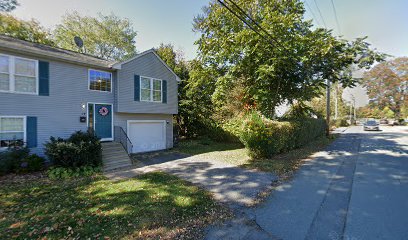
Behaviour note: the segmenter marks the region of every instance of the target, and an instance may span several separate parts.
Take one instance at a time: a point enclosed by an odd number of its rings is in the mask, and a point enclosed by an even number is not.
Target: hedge
[[[286,152],[293,149],[298,148],[305,145],[316,138],[325,136],[326,124],[323,119],[316,119],[308,118],[284,121],[277,121],[264,118],[255,112],[246,115],[239,130],[234,133],[238,134],[240,140],[248,150],[251,157],[256,158],[266,158],[278,153]]]

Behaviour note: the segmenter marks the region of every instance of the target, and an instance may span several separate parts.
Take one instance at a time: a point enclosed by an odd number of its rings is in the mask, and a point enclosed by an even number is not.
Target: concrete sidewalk
[[[160,154],[142,162],[147,166],[107,173],[105,175],[109,178],[115,180],[120,180],[136,176],[145,173],[155,171],[161,171],[176,175],[181,178],[204,188],[213,194],[216,200],[226,203],[231,207],[236,209],[244,206],[251,205],[259,194],[270,187],[273,181],[279,179],[274,174],[245,169],[218,161],[199,157],[200,155],[193,156],[177,153],[164,153]]]

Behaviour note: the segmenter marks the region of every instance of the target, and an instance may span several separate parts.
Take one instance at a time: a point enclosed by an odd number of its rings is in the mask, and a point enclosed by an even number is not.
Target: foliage
[[[4,217],[0,218],[0,239],[79,239],[180,239],[182,234],[187,239],[199,239],[203,236],[197,236],[198,229],[228,216],[228,210],[215,202],[210,194],[197,187],[170,175],[156,172],[120,181],[114,181],[99,177],[73,179],[66,179],[62,181],[51,181],[46,179],[19,183],[8,183],[3,181],[0,190],[0,211]]]
[[[369,97],[371,100],[371,106],[375,106],[382,111],[384,111],[386,107],[390,108],[381,114],[385,117],[393,117],[393,112],[397,118],[401,115],[401,111],[403,108],[408,106],[408,57],[401,57],[389,61],[378,64],[369,71],[364,74],[363,83],[367,90]]]
[[[101,172],[103,170],[99,167],[87,166],[83,166],[81,167],[75,168],[55,167],[50,168],[47,172],[48,177],[51,179],[63,179],[74,178],[92,176],[96,174]]]
[[[43,170],[45,166],[45,159],[35,154],[32,154],[26,157],[21,160],[20,166],[17,170],[17,172],[22,173],[35,172]]]
[[[45,164],[45,159],[35,154],[30,155],[27,147],[14,146],[10,148],[3,152],[0,152],[0,176],[9,173],[25,173],[39,171],[43,169]]]
[[[43,44],[53,46],[54,43],[50,36],[49,32],[41,26],[39,22],[33,19],[27,21],[19,19],[9,14],[4,13],[0,13],[0,33],[11,37],[23,40]]]
[[[262,38],[222,6],[213,0],[194,21],[194,31],[201,33],[200,39],[196,42],[204,68],[213,68],[217,71],[222,73],[221,77],[216,75],[214,96],[215,104],[224,105],[228,100],[227,93],[237,85],[242,85],[241,97],[242,105],[248,108],[258,110],[267,117],[274,117],[275,107],[286,101],[307,101],[321,94],[321,90],[325,85],[326,78],[333,82],[339,82],[344,86],[352,86],[356,83],[348,69],[354,64],[362,68],[370,67],[374,62],[382,60],[384,55],[371,50],[363,37],[351,42],[333,37],[331,31],[320,28],[313,29],[311,21],[304,20],[305,9],[302,2],[298,0],[281,1],[277,0],[258,1],[254,0],[240,0],[234,1],[270,34],[269,42]],[[239,11],[231,5],[232,10]],[[210,77],[205,81],[213,81]]]
[[[71,137],[65,140],[61,138],[57,138],[51,137],[49,142],[45,143],[45,153],[48,157],[51,162],[56,166],[60,167],[75,168],[83,166],[101,166],[102,162],[102,152],[100,140],[91,131],[85,132],[78,131],[71,135]]]
[[[0,152],[0,175],[3,175],[8,173],[15,172],[19,169],[21,162],[23,159],[29,156],[29,149],[25,147],[15,146],[10,148],[3,152]]]
[[[99,14],[98,17],[84,16],[81,15],[77,12],[73,12],[65,15],[62,20],[62,23],[57,25],[53,33],[55,41],[59,47],[96,56],[104,59],[120,61],[132,57],[135,53],[135,38],[137,33],[128,19],[122,19],[113,14],[107,15]],[[79,36],[83,41],[83,47],[79,49],[74,42],[74,36]]]
[[[10,12],[16,8],[20,4],[16,1],[18,0],[0,0],[0,12]]]
[[[251,112],[244,119],[239,136],[241,141],[248,150],[251,157],[256,158],[266,158],[276,154],[285,152],[305,145],[316,138],[324,136],[326,128],[326,124],[324,120],[320,119],[311,119],[307,118],[295,120],[283,121],[273,121],[262,116],[256,112]]]
[[[335,107],[336,97],[337,99],[337,107],[338,113],[337,118],[343,118],[349,115],[349,107],[345,104],[347,103],[343,100],[342,96],[344,89],[337,83],[336,83],[331,86],[330,97],[330,107],[331,119],[335,119]],[[311,107],[316,115],[320,117],[325,118],[327,114],[326,113],[327,94],[323,94],[322,96],[316,97],[312,99],[313,100],[307,102],[307,105]],[[323,89],[320,91],[325,92],[325,88],[323,91]]]

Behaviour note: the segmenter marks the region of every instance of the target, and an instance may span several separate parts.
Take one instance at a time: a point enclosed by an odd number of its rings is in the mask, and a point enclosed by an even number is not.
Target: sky
[[[43,25],[51,29],[58,23],[63,15],[74,10],[86,15],[95,15],[99,12],[106,14],[113,12],[121,17],[128,18],[133,24],[134,28],[138,33],[136,44],[138,51],[143,51],[157,46],[161,43],[172,43],[175,47],[184,51],[187,59],[193,59],[196,55],[196,47],[193,43],[200,35],[193,32],[192,27],[193,18],[202,12],[201,8],[207,4],[209,0],[76,0],[18,0],[21,6],[11,13],[20,18],[26,19],[35,18]],[[306,19],[314,19],[315,26],[324,27],[323,21],[337,35],[342,35],[347,39],[352,39],[357,37],[368,36],[368,41],[373,44],[374,48],[394,56],[408,56],[408,0],[333,0],[336,10],[340,27],[337,26],[331,0],[304,0],[306,4]]]
[[[105,14],[113,13],[121,17],[129,19],[138,33],[136,40],[136,47],[139,52],[156,47],[163,43],[171,43],[178,49],[182,50],[185,54],[185,58],[189,60],[196,56],[197,47],[193,43],[200,35],[193,32],[192,27],[193,18],[202,12],[202,7],[208,4],[209,0],[63,0],[19,0],[20,6],[11,14],[23,19],[36,19],[44,26],[51,29],[60,22],[62,15],[77,10],[80,14],[97,16],[98,12]],[[373,48],[396,57],[401,56],[408,56],[408,0],[333,0],[337,15],[338,25],[335,17],[332,0],[304,0],[306,10],[305,19],[312,19],[316,27],[326,27],[333,30],[334,35],[340,35],[349,40],[359,37],[367,36]],[[354,93],[357,103],[367,102],[364,91],[360,89]]]

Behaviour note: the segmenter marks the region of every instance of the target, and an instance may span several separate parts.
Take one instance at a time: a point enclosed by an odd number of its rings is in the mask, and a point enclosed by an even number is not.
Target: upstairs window
[[[25,117],[1,117],[0,115],[0,148],[4,148],[14,146],[20,146],[24,145],[25,139],[25,127],[24,129],[25,123]]]
[[[12,56],[4,55],[0,55],[0,91],[17,93],[36,94],[38,93],[38,61],[36,60],[29,59]]]
[[[89,70],[89,90],[93,90],[105,92],[111,92],[112,84],[112,73],[102,71],[94,70]]]
[[[141,77],[140,80],[140,87],[141,85],[140,92],[140,97],[141,101],[160,102],[162,102],[162,80],[145,77]]]

